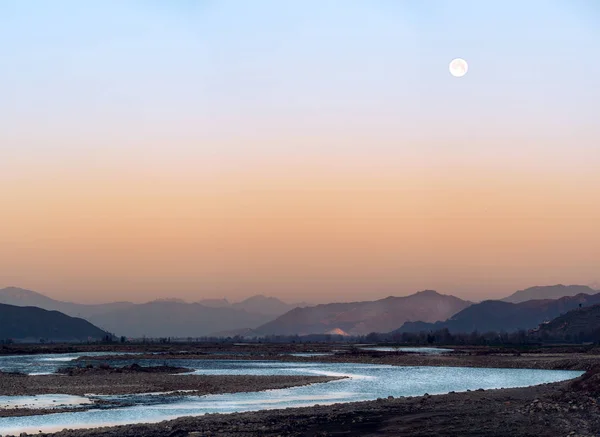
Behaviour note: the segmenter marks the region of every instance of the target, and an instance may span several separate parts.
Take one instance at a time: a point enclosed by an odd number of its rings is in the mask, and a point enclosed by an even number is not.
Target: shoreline
[[[576,354],[554,353],[494,354],[482,355],[460,353],[426,354],[407,352],[383,352],[366,351],[358,353],[345,353],[302,357],[269,353],[255,353],[251,355],[237,355],[233,354],[225,355],[183,354],[176,353],[156,355],[149,354],[137,355],[122,355],[116,354],[97,357],[82,356],[73,362],[100,362],[118,359],[127,360],[145,360],[164,361],[193,359],[202,360],[234,360],[238,361],[259,360],[289,362],[355,363],[360,364],[380,364],[396,366],[466,367],[483,368],[533,369],[548,370],[575,370],[588,371],[600,362],[600,355],[575,353]]]
[[[358,437],[387,435],[392,436],[408,435],[416,437],[435,436],[493,436],[500,437],[565,436],[588,437],[596,436],[600,427],[600,410],[596,398],[584,393],[571,391],[571,381],[520,388],[485,390],[413,397],[390,398],[367,401],[282,409],[264,410],[253,412],[191,416],[150,424],[123,425],[85,429],[66,430],[38,435],[60,437],[126,437],[197,436],[247,437],[254,436],[345,436]]]
[[[560,370],[581,370],[586,372],[582,377],[567,381],[520,388],[469,391],[428,396],[392,398],[367,401],[240,413],[212,414],[184,417],[152,424],[139,424],[59,431],[54,433],[34,433],[57,437],[154,437],[221,436],[225,437],[258,436],[314,436],[319,435],[352,437],[408,435],[418,437],[442,435],[451,436],[495,436],[499,437],[564,436],[592,437],[600,435],[600,356],[594,353],[457,353],[430,355],[408,353],[363,351],[359,353],[305,357],[278,355],[269,352],[250,355],[211,355],[188,353],[151,356],[154,361],[168,361],[176,359],[230,359],[243,360],[266,359],[282,361],[345,362],[402,366],[488,367]],[[144,356],[121,356],[128,360],[143,359]],[[90,361],[104,361],[108,357],[90,357]],[[253,385],[245,391],[260,391]]]
[[[91,403],[73,407],[57,402],[56,408],[0,408],[0,417],[10,417],[42,415],[64,412],[75,412],[101,408],[116,408],[131,405],[126,401],[115,401],[98,398],[102,396],[127,395],[159,395],[163,397],[175,397],[198,396],[261,391],[290,388],[344,379],[344,377],[314,376],[292,376],[224,375],[196,375],[143,372],[127,373],[105,372],[85,372],[80,374],[24,375],[0,373],[0,395],[5,396],[23,396],[33,398],[46,395],[66,395],[83,397],[89,399]]]

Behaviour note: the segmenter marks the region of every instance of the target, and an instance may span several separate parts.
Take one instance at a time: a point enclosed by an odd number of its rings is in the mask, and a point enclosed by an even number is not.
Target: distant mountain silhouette
[[[553,319],[564,313],[576,308],[580,305],[585,306],[600,304],[600,293],[592,295],[582,294],[575,296],[569,296],[558,299],[532,300],[515,304],[502,301],[490,300],[475,304],[459,312],[446,321],[433,323],[417,322],[407,322],[394,332],[412,332],[433,331],[447,328],[451,332],[456,333],[460,332],[469,333],[476,331],[481,332],[498,331],[513,332],[521,329],[528,330],[535,328],[540,324]]]
[[[556,285],[550,286],[537,286],[528,288],[524,290],[520,290],[502,300],[506,302],[517,303],[524,302],[529,300],[552,299],[556,299],[567,296],[574,296],[580,294],[587,294],[592,295],[597,293],[598,291],[588,286],[580,285],[571,285],[567,286],[560,284]]]
[[[14,287],[0,289],[0,303],[11,305],[24,306],[33,306],[48,310],[55,310],[74,317],[80,317],[86,319],[92,315],[96,315],[133,306],[134,304],[130,302],[119,302],[103,304],[80,304],[55,300],[44,295],[33,291]]]
[[[229,301],[227,299],[223,298],[224,299],[204,299],[197,302],[198,303],[207,307],[219,308],[230,307],[231,305]]]
[[[587,307],[578,308],[558,317],[547,323],[540,325],[536,333],[543,338],[548,337],[556,340],[575,341],[593,341],[598,342],[600,339],[600,305],[595,305]]]
[[[197,302],[206,306],[216,308],[229,308],[241,310],[251,313],[275,317],[282,315],[291,310],[297,307],[305,307],[311,305],[304,302],[289,304],[280,300],[278,298],[261,295],[256,295],[236,303],[231,303],[226,299],[205,299]]]
[[[52,341],[62,341],[66,342],[96,340],[102,339],[107,333],[83,319],[71,317],[57,311],[49,311],[35,307],[25,307],[0,304],[0,339],[11,339],[15,341],[32,341],[37,342],[41,339]]]
[[[180,303],[184,304],[187,303],[184,299],[176,298],[158,298],[160,299],[156,299],[153,301],[151,302],[159,302],[157,303],[164,302],[171,302]]]
[[[128,302],[89,305],[58,301],[33,291],[12,287],[0,290],[0,303],[21,306],[34,306],[49,310],[56,310],[75,317],[81,317],[113,333],[130,337],[195,337],[211,335],[219,331],[230,331],[255,328],[294,308],[297,305],[284,303],[278,299],[260,295],[249,298],[241,302],[232,304],[225,299],[211,299],[200,301],[204,303],[188,303],[178,298],[166,298],[143,304],[136,304]]]
[[[265,322],[265,316],[229,308],[212,308],[197,304],[173,302],[150,302],[111,312],[89,317],[91,322],[111,332],[132,337],[197,337],[210,335],[216,332],[257,326]]]
[[[262,314],[270,316],[280,316],[293,309],[299,307],[305,307],[310,305],[304,302],[291,304],[286,303],[276,298],[262,295],[255,295],[241,302],[232,304],[231,307],[253,313]]]
[[[290,335],[323,334],[333,332],[341,332],[353,335],[367,334],[373,332],[387,332],[406,321],[413,320],[424,320],[432,322],[445,319],[471,305],[471,303],[453,296],[443,295],[431,290],[427,290],[405,297],[390,297],[375,301],[324,304],[305,308],[296,308],[273,321],[259,327],[255,330],[266,335]]]

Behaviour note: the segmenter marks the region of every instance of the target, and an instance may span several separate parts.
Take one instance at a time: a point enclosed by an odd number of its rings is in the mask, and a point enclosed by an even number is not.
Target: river
[[[90,396],[86,398],[73,400],[73,405],[93,398],[110,400],[123,399],[131,401],[135,405],[126,407],[23,417],[10,417],[0,418],[0,435],[9,434],[47,432],[57,431],[66,428],[88,428],[120,424],[153,423],[185,416],[194,416],[210,413],[226,413],[371,400],[393,396],[414,396],[483,389],[522,387],[571,379],[580,376],[583,372],[576,371],[447,367],[419,367],[340,363],[296,362],[233,360],[170,360],[169,364],[193,369],[193,373],[207,375],[309,375],[344,376],[348,378],[329,382],[285,389],[217,395],[168,397],[155,394],[128,396]],[[0,357],[0,370],[20,370],[29,373],[49,373],[77,358],[78,354],[20,357]],[[14,402],[30,403],[41,402],[40,397],[0,397],[0,404]],[[139,360],[130,359],[109,362],[116,366],[127,365],[136,362],[142,365],[162,364],[161,360]],[[45,405],[51,400],[44,396],[43,401]]]

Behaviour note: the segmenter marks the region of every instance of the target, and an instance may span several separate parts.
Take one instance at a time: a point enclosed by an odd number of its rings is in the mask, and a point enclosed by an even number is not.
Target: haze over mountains
[[[7,340],[37,342],[41,339],[52,341],[61,341],[65,342],[95,340],[101,340],[107,333],[83,319],[71,317],[57,311],[49,311],[35,307],[25,307],[0,304],[0,339]]]
[[[80,304],[55,300],[34,291],[13,287],[8,287],[0,290],[0,303],[8,304],[10,305],[39,307],[48,310],[55,310],[76,317],[87,318],[91,316],[129,307],[136,304],[129,302],[119,302],[103,304]]]
[[[263,315],[230,308],[210,308],[197,303],[163,302],[151,302],[144,304],[140,304],[130,307],[88,317],[91,322],[111,332],[137,338],[144,337],[198,337],[211,335],[218,331],[257,326],[270,318]]]
[[[281,315],[297,307],[306,307],[311,305],[305,302],[288,304],[276,298],[262,295],[256,295],[236,303],[231,303],[226,299],[207,299],[199,301],[198,303],[208,307],[219,308],[229,308],[246,311],[250,313],[259,314],[276,317]]]
[[[585,294],[592,295],[598,293],[599,290],[589,287],[591,286],[575,285],[570,285],[568,286],[560,284],[552,286],[537,286],[528,288],[524,290],[520,290],[502,300],[506,302],[517,303],[524,302],[529,300],[544,299],[556,299],[567,296],[574,296],[580,294]]]
[[[408,322],[401,326],[396,332],[411,332],[432,331],[447,329],[453,333],[461,332],[468,333],[475,331],[482,332],[499,331],[512,332],[522,329],[527,330],[535,328],[540,324],[553,319],[580,306],[587,306],[600,304],[600,293],[592,295],[580,294],[573,296],[566,296],[559,299],[551,299],[531,300],[515,304],[509,302],[488,300],[471,306],[454,315],[446,321],[433,323],[417,322]]]
[[[216,332],[246,328],[253,328],[265,323],[295,307],[295,304],[287,304],[277,299],[260,295],[251,297],[241,302],[231,304],[227,300],[211,301],[204,301],[204,303],[188,303],[178,298],[165,298],[142,304],[123,302],[89,305],[58,301],[33,291],[12,287],[0,289],[0,303],[21,306],[32,306],[50,310],[55,310],[71,316],[81,317],[110,332],[131,337],[194,337],[210,335]]]
[[[82,317],[105,331],[129,337],[200,337],[214,335],[226,336],[303,335],[317,334],[364,335],[371,333],[428,331],[446,328],[454,332],[515,331],[521,329],[531,329],[577,307],[600,304],[600,294],[590,287],[577,285],[569,286],[555,285],[521,290],[502,300],[491,300],[474,304],[456,297],[428,290],[404,297],[390,297],[373,301],[322,304],[314,306],[303,304],[287,304],[275,298],[258,295],[234,304],[225,299],[207,299],[192,304],[176,298],[165,298],[142,304],[123,302],[89,305],[58,301],[38,293],[13,287],[0,290],[0,303],[21,306],[33,306],[49,310],[56,310],[71,316]],[[530,296],[544,298],[526,300]],[[570,295],[582,290],[589,292]]]
[[[423,320],[433,322],[446,319],[461,310],[471,305],[471,303],[453,296],[443,295],[431,290],[427,290],[405,297],[389,297],[381,300],[361,302],[324,304],[305,308],[296,308],[273,321],[259,327],[255,330],[264,334],[289,335],[323,334],[333,332],[359,335],[374,332],[389,332],[408,320]]]

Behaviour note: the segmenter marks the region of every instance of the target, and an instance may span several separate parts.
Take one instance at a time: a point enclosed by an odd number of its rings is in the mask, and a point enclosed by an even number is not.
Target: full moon
[[[449,67],[450,74],[455,77],[462,77],[466,74],[468,70],[468,66],[467,62],[463,59],[459,58],[456,58],[450,62]]]

